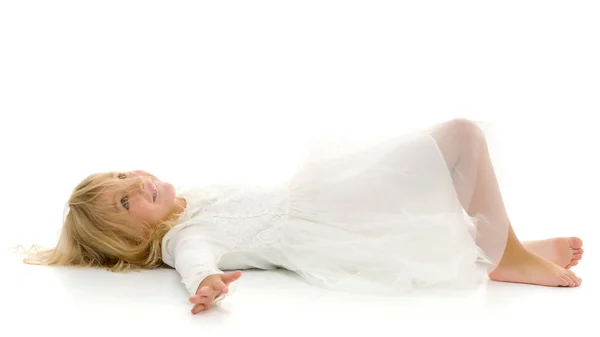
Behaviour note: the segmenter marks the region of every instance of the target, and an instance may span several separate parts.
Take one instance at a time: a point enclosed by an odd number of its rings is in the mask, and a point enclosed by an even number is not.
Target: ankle
[[[506,249],[499,264],[500,265],[505,265],[507,264],[512,265],[524,263],[528,263],[532,260],[536,258],[536,256],[528,250],[522,245],[515,245]]]

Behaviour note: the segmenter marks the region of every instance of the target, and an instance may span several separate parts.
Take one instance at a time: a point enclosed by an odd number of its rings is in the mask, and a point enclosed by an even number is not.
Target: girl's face
[[[175,188],[171,184],[162,181],[151,174],[144,171],[139,170],[130,172],[117,173],[115,179],[123,181],[123,185],[129,184],[128,179],[132,179],[141,177],[145,179],[141,190],[129,191],[117,189],[117,191],[109,193],[110,202],[114,204],[120,214],[124,214],[127,222],[136,226],[146,227],[148,226],[153,227],[161,221],[167,218],[180,206],[182,201],[176,198]]]

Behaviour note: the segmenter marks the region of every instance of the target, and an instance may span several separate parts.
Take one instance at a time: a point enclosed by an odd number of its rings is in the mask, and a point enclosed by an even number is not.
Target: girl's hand
[[[207,277],[201,282],[195,295],[190,297],[189,300],[194,306],[191,311],[192,314],[196,314],[202,311],[209,309],[212,305],[217,297],[224,294],[227,294],[229,290],[229,285],[241,277],[241,271],[235,271],[235,272],[220,274],[214,274]]]

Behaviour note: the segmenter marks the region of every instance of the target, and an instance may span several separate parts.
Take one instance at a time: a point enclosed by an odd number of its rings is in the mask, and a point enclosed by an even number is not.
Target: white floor
[[[389,335],[438,335],[458,332],[463,336],[529,335],[525,332],[556,336],[573,335],[598,336],[598,326],[595,306],[600,298],[598,288],[598,257],[594,249],[589,249],[582,264],[574,269],[585,280],[581,287],[570,289],[550,288],[490,282],[483,285],[479,290],[454,296],[414,295],[392,298],[357,296],[322,291],[308,286],[292,274],[282,271],[248,271],[238,282],[236,293],[212,310],[195,316],[190,314],[187,296],[174,270],[165,270],[127,274],[119,274],[94,270],[65,270],[21,265],[14,257],[5,257],[4,262],[2,294],[3,322],[0,326],[0,335],[9,337],[11,330],[19,331],[19,335],[30,336],[59,332],[61,336],[120,336],[127,332],[143,335],[172,334],[187,336],[236,336],[249,333],[263,336],[300,335],[348,335],[357,336],[371,333]]]

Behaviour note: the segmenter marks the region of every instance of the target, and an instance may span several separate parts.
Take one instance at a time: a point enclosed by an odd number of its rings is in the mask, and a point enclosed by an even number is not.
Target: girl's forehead
[[[143,187],[144,178],[141,176],[135,176],[127,177],[127,179],[117,176],[107,180],[104,185],[103,191],[109,195],[124,196],[128,194],[134,194],[142,191]]]

